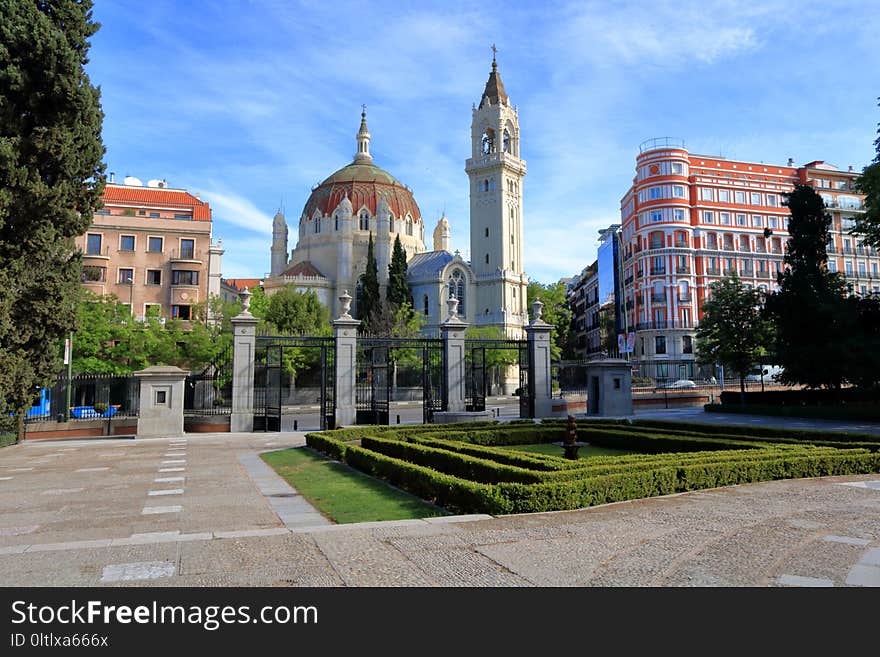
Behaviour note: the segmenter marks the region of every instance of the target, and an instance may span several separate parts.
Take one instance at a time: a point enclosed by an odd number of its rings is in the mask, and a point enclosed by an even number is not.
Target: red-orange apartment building
[[[76,244],[83,254],[82,286],[98,295],[115,295],[121,303],[129,305],[135,318],[142,319],[152,309],[164,318],[193,319],[195,304],[204,304],[209,296],[220,295],[222,245],[212,243],[212,216],[209,204],[185,190],[168,188],[164,181],[152,180],[144,186],[138,178],[126,177],[124,184],[106,183],[102,197],[103,205],[94,215],[92,224],[85,234],[76,239]]]
[[[783,195],[797,182],[811,184],[821,194],[832,217],[832,237],[828,247],[830,269],[843,272],[856,293],[880,292],[880,259],[876,250],[863,246],[857,238],[848,234],[856,215],[864,210],[863,197],[852,190],[857,173],[817,161],[798,167],[790,160],[786,166],[734,160],[688,153],[682,141],[663,138],[643,142],[636,160],[636,177],[621,202],[621,248],[623,261],[625,309],[628,326],[637,333],[633,356],[645,376],[674,379],[702,378],[695,364],[695,330],[710,284],[736,271],[746,283],[769,291],[776,289],[776,274],[782,267],[788,232],[788,208],[783,205]]]

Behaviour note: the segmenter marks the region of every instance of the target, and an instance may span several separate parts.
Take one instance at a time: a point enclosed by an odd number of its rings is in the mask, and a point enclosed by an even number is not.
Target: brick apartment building
[[[643,362],[643,375],[661,378],[701,378],[695,367],[695,330],[710,284],[735,272],[748,284],[770,291],[777,289],[776,274],[782,267],[788,234],[788,208],[783,205],[783,196],[798,182],[813,185],[821,195],[832,218],[832,237],[828,247],[830,269],[844,273],[858,295],[880,291],[880,256],[848,233],[856,215],[864,210],[864,197],[854,192],[853,183],[858,175],[818,160],[797,168],[791,160],[784,166],[726,159],[721,157],[691,154],[679,140],[655,139],[641,144],[632,185],[621,200],[621,246],[626,324],[637,332],[633,360]]]
[[[193,319],[196,304],[205,304],[209,296],[220,295],[222,244],[212,244],[212,219],[210,205],[185,190],[168,188],[164,181],[151,180],[144,186],[138,178],[126,177],[124,184],[106,183],[102,198],[103,206],[95,213],[92,224],[85,234],[76,239],[76,244],[83,254],[82,286],[98,295],[113,295],[130,307],[135,318],[142,320],[151,310],[166,318]]]

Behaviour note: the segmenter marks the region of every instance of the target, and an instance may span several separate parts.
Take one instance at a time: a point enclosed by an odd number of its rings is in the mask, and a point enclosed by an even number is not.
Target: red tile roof
[[[147,207],[153,206],[179,208],[183,210],[192,210],[194,221],[211,221],[211,211],[208,203],[197,198],[185,190],[121,185],[109,183],[105,185],[102,199],[105,204],[117,204],[134,203]]]
[[[241,291],[246,287],[250,290],[261,285],[263,279],[255,278],[240,278],[238,279],[223,279],[225,283]]]
[[[297,276],[316,277],[323,277],[323,274],[309,261],[302,261],[289,266],[282,274],[282,276],[289,276],[293,277]]]

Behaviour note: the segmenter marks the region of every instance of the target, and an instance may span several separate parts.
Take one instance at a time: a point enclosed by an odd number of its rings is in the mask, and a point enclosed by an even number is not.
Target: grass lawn
[[[505,447],[505,449],[555,456],[563,458],[564,454],[563,448],[559,446],[551,444],[533,444],[529,445],[516,445]],[[613,456],[631,454],[631,451],[599,447],[589,445],[580,448],[578,452],[579,459],[584,459],[593,456]]]
[[[339,524],[373,521],[421,518],[444,515],[445,511],[407,493],[331,460],[307,448],[294,448],[263,454],[261,458],[323,514]]]

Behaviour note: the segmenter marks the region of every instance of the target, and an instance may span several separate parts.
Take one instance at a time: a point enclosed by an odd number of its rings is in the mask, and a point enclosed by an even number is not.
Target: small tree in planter
[[[93,405],[94,410],[99,416],[103,416],[108,410],[108,405],[102,402],[98,402]]]

